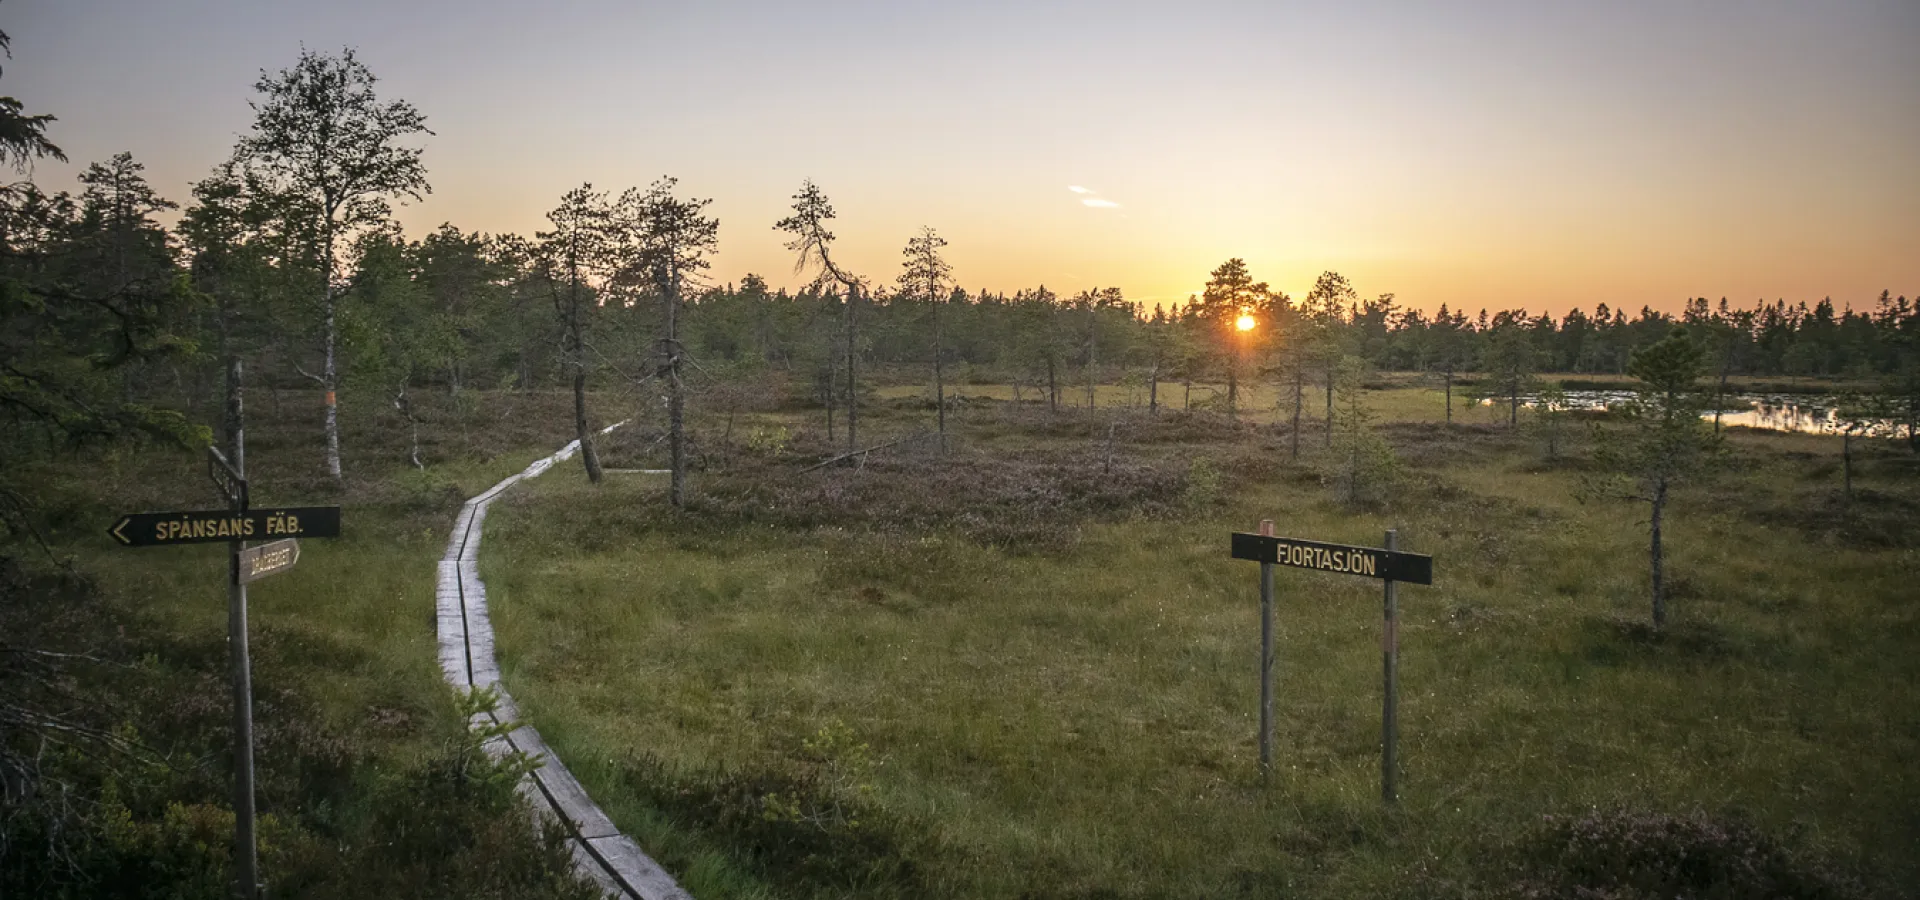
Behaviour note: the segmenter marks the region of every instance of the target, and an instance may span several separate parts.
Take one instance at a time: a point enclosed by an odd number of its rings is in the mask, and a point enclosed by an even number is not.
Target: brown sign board
[[[1247,533],[1232,533],[1231,558],[1425,585],[1432,584],[1432,557],[1374,548],[1350,546]]]
[[[274,541],[245,549],[238,553],[238,570],[241,583],[246,584],[290,569],[298,562],[300,552],[298,541],[294,538]]]
[[[124,516],[108,529],[109,535],[125,546],[157,546],[287,538],[336,538],[340,535],[341,507],[262,507],[239,512],[224,510],[147,513]]]

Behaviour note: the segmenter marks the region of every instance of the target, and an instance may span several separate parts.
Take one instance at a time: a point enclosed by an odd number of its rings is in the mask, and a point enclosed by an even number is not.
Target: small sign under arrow
[[[248,583],[289,570],[297,563],[300,553],[298,541],[294,539],[284,539],[241,550],[238,556],[238,575],[242,584]]]

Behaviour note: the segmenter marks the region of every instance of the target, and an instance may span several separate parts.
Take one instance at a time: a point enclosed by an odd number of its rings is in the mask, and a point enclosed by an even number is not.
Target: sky
[[[72,163],[39,163],[33,178],[48,188],[71,187],[83,164],[130,150],[161,194],[181,202],[252,124],[253,83],[311,50],[354,48],[385,98],[411,101],[435,134],[421,139],[433,194],[397,213],[414,237],[447,222],[469,231],[532,233],[564,192],[584,182],[615,191],[671,174],[720,220],[719,282],[758,272],[776,286],[802,283],[774,225],[805,178],[817,182],[836,206],[837,262],[877,282],[896,277],[905,243],[922,225],[938,229],[963,287],[1009,292],[1042,284],[1059,293],[1113,285],[1143,303],[1184,301],[1228,257],[1298,299],[1323,270],[1343,272],[1366,297],[1388,292],[1415,308],[1676,308],[1692,297],[1871,305],[1882,290],[1920,296],[1920,6],[1913,0],[1701,0],[1373,2],[706,2],[438,0],[2,0],[0,26],[14,39],[0,91],[60,120],[49,131]]]

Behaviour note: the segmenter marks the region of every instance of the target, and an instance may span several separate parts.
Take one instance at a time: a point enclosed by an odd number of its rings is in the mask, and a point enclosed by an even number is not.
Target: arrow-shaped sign
[[[290,569],[297,563],[300,555],[299,544],[296,539],[283,539],[241,550],[238,555],[238,570],[241,583],[246,584]]]
[[[295,508],[265,507],[236,513],[224,510],[147,513],[124,516],[109,528],[109,534],[124,546],[151,546],[299,537],[304,538],[336,538],[340,532],[340,506]]]

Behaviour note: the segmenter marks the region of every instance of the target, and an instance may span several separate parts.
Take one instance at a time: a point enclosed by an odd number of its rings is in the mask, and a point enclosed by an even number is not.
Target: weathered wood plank
[[[577,440],[551,456],[536,461],[464,504],[454,523],[445,554],[439,565],[435,596],[435,612],[440,664],[448,683],[459,689],[495,687],[499,700],[493,714],[475,716],[470,727],[484,727],[494,722],[516,722],[520,711],[500,680],[493,629],[488,618],[485,587],[478,574],[477,554],[489,504],[519,481],[539,475],[578,452]],[[691,900],[675,880],[618,830],[531,726],[522,725],[505,737],[488,741],[483,749],[495,759],[517,748],[542,761],[542,766],[515,788],[527,800],[536,817],[562,817],[574,833],[570,843],[577,869],[595,881],[609,896],[639,900]],[[601,430],[607,434],[625,423],[614,423]]]

